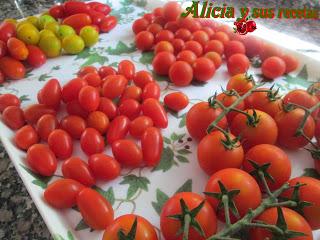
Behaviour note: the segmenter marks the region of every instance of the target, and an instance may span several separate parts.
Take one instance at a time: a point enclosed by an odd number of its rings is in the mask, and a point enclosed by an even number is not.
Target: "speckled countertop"
[[[32,239],[36,240],[45,239],[51,239],[50,233],[48,232],[47,228],[27,192],[27,191],[9,159],[0,142],[0,239],[27,239]],[[298,23],[292,24],[292,20],[275,20],[260,20],[259,22],[264,25],[287,34],[297,36],[302,39],[313,43],[320,46],[320,20],[305,20]],[[54,4],[62,1],[44,0],[0,0],[0,21],[6,18],[20,18],[41,12]],[[217,3],[228,3],[229,6],[239,6],[262,7],[266,8],[271,7],[303,8],[305,6],[320,9],[320,4],[318,0],[314,0],[310,1],[306,0],[297,1],[289,0],[257,1],[250,0],[246,1],[226,0],[228,1],[214,1]]]

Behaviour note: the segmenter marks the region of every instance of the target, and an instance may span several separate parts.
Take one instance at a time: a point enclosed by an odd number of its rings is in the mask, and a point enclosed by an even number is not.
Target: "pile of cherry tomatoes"
[[[18,22],[14,19],[7,19],[0,24],[0,83],[4,83],[5,79],[12,80],[16,80],[24,78],[26,71],[24,63],[33,68],[39,67],[45,63],[47,58],[52,58],[61,55],[62,51],[67,54],[78,54],[86,47],[90,47],[97,43],[99,36],[99,32],[108,32],[116,26],[117,22],[117,18],[113,16],[109,16],[111,9],[108,5],[96,2],[87,3],[75,1],[68,1],[61,5],[56,5],[49,9],[49,12],[44,13],[40,16],[31,16]]]

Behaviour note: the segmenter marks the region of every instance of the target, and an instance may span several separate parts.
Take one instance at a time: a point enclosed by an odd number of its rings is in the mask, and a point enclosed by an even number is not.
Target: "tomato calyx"
[[[312,157],[314,158],[312,159],[319,160],[320,162],[320,148],[311,149],[307,149],[306,147],[306,150],[310,152]]]
[[[221,102],[216,99],[217,95],[217,91],[214,95],[209,97],[208,100],[209,107],[216,109],[220,107],[220,103],[223,105]]]
[[[250,175],[254,176],[254,177],[262,182],[266,191],[271,193],[271,192],[266,181],[267,179],[271,181],[273,183],[275,182],[274,178],[269,174],[268,170],[271,165],[271,163],[267,163],[260,165],[254,161],[249,159],[248,160],[251,165],[255,169],[250,172]]]
[[[245,80],[246,78],[247,82],[252,82],[255,86],[256,84],[254,78],[252,74],[245,73]]]
[[[137,231],[137,217],[135,217],[134,223],[133,223],[131,228],[128,234],[126,235],[122,229],[119,230],[117,235],[118,235],[119,240],[135,240],[136,233]]]
[[[201,226],[197,220],[195,219],[196,217],[203,207],[205,203],[205,200],[201,202],[198,206],[189,211],[189,209],[184,200],[181,197],[180,202],[181,210],[181,214],[179,214],[167,216],[169,218],[180,221],[181,225],[181,227],[177,233],[176,232],[176,236],[181,236],[179,235],[183,234],[183,239],[188,239],[189,229],[191,227],[192,227],[203,237],[205,236],[204,232]]]
[[[262,61],[260,57],[259,56],[255,56],[251,58],[250,61],[253,67],[256,68],[260,68],[262,64]]]
[[[248,113],[244,111],[238,110],[236,111],[245,115],[246,115],[247,119],[247,125],[251,127],[257,127],[257,126],[260,121],[260,117],[255,110],[254,108],[253,111],[252,115],[251,115]]]
[[[320,87],[315,83],[313,84],[312,84],[308,87],[307,92],[311,95],[316,95],[320,94]]]
[[[273,91],[274,85],[274,83],[270,88],[268,92],[267,91],[267,96],[270,102],[271,102],[281,99],[281,96],[279,94],[280,88],[277,88],[277,90]]]
[[[231,132],[227,132],[222,129],[218,127],[217,127],[219,131],[220,131],[224,134],[225,138],[226,139],[221,139],[221,142],[226,150],[232,150],[241,146],[241,144],[239,142],[240,138],[239,136],[234,138],[234,139],[231,138],[230,133]]]

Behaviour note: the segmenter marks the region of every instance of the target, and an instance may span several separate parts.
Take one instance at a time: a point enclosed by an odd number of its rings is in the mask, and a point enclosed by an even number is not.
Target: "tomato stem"
[[[191,216],[188,214],[187,213],[184,217],[184,221],[183,234],[183,240],[188,240],[189,235],[189,231],[191,219]]]
[[[271,191],[266,180],[265,175],[263,171],[259,170],[258,173],[259,177],[262,182],[264,186],[265,190],[269,196],[271,198],[275,199],[275,197]]]
[[[222,198],[222,202],[224,206],[225,216],[226,226],[230,226],[231,224],[230,216],[229,207],[229,202],[228,195],[223,195]]]

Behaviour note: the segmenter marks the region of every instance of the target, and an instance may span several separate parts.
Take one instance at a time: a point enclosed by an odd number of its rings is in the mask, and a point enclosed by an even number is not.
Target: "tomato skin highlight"
[[[129,128],[130,121],[128,117],[121,115],[117,117],[110,123],[109,128],[107,134],[107,142],[110,144],[120,139],[122,139],[127,135]]]
[[[151,118],[146,116],[140,116],[131,121],[129,127],[129,131],[130,135],[134,137],[140,139],[142,135],[146,129],[153,126],[153,122]]]
[[[79,193],[84,187],[82,184],[72,179],[59,179],[55,181],[51,183],[50,183],[44,192],[44,198],[48,204],[55,208],[60,209],[70,208],[76,205],[76,198]]]
[[[228,107],[232,105],[238,98],[237,96],[231,96],[227,94],[222,92],[216,96],[216,99],[222,103],[225,107]],[[238,113],[233,111],[232,111],[228,113],[226,117],[227,117],[228,123],[230,124],[234,118]],[[241,101],[235,108],[240,110],[244,110],[245,109],[245,105],[243,101]]]
[[[103,137],[101,135],[96,129],[92,128],[86,128],[83,132],[81,136],[80,141],[81,148],[84,152],[86,154],[89,156],[96,153],[101,153],[104,149],[105,145]]]
[[[143,157],[142,152],[140,148],[136,143],[131,140],[125,139],[121,139],[113,142],[111,148],[112,146],[112,152],[116,160],[121,164],[128,167],[134,167],[132,168],[139,167],[143,161]]]
[[[39,142],[39,138],[37,133],[35,129],[30,125],[25,125],[16,132],[14,139],[16,146],[23,150],[26,150],[33,145]]]
[[[151,166],[153,167],[158,165],[161,159],[161,156],[163,148],[163,140],[162,135],[159,129],[154,127],[148,127],[144,132],[141,137],[141,146],[143,155],[143,159],[147,166]]]
[[[114,212],[110,203],[102,196],[96,191],[89,188],[85,188],[77,195],[77,205],[79,208],[80,212],[83,217],[85,222],[92,228],[97,230],[101,230],[105,229],[112,223],[114,216]]]
[[[48,142],[49,148],[53,151],[57,158],[64,159],[68,158],[72,155],[73,151],[73,142],[71,136],[65,131],[60,129],[56,129],[52,131],[48,137]]]
[[[6,107],[11,106],[15,106],[19,107],[20,105],[20,101],[18,97],[17,96],[13,94],[8,93],[6,94],[1,94],[0,97],[0,113],[2,113]]]
[[[24,126],[26,122],[25,119],[23,111],[20,107],[16,106],[7,106],[2,113],[2,120],[7,126],[13,130],[16,130]]]
[[[163,107],[158,100],[152,98],[148,98],[142,103],[141,108],[143,115],[147,116],[151,118],[153,122],[155,127],[162,128],[167,128],[168,124],[168,117],[166,112]]]
[[[118,177],[120,174],[121,169],[120,165],[113,157],[103,154],[94,154],[89,157],[88,162],[89,168],[92,173],[95,177],[95,178],[100,179],[105,181],[109,181],[114,179]]]
[[[178,111],[182,110],[187,107],[189,103],[189,99],[188,96],[181,92],[172,92],[174,93],[167,94],[164,99],[164,102],[166,106],[173,110],[178,112]]]
[[[56,158],[54,154],[49,148],[49,147],[43,144],[33,144],[28,150],[26,159],[28,164],[34,172],[35,172],[43,176],[52,176],[55,172],[57,168],[57,162]]]

